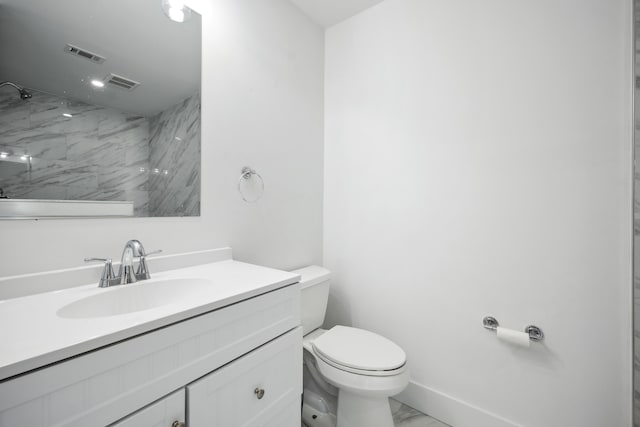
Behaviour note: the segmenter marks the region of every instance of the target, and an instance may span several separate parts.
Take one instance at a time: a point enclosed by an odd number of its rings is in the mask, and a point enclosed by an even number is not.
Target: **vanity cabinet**
[[[177,427],[186,420],[185,389],[183,388],[140,410],[122,420],[111,425],[110,427],[171,427],[177,422]]]
[[[188,427],[228,427],[232,426],[255,427],[297,427],[300,422],[300,384],[302,380],[301,369],[291,369],[302,365],[301,329],[297,328],[198,380],[121,420],[110,427],[169,427],[188,421]]]
[[[288,286],[112,344],[108,346],[0,382],[0,427],[100,426],[137,427],[171,426],[174,421],[188,421],[188,427],[215,426],[225,427],[244,426],[299,426],[302,385],[302,334],[300,326],[300,292],[298,284]]]

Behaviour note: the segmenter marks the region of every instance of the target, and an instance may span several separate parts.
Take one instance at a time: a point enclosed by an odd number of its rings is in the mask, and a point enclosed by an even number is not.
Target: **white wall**
[[[131,238],[139,238],[148,250],[162,247],[168,254],[232,245],[236,259],[287,269],[321,261],[322,213],[323,31],[286,0],[196,0],[194,5],[203,12],[202,216],[198,218],[88,219],[76,220],[0,221],[0,276],[4,276],[76,266],[87,256],[109,256],[119,259],[124,243]],[[252,206],[242,202],[236,190],[241,167],[250,165],[264,177],[266,189],[262,200]]]
[[[630,426],[631,405],[631,45],[631,2],[624,0],[484,0],[389,0],[326,31],[324,264],[335,273],[328,324],[345,323],[374,330],[395,340],[407,351],[413,383],[402,398],[458,427],[512,425],[535,427]],[[480,324],[485,315],[494,315],[502,325],[521,330],[530,322],[544,329],[546,340],[525,351],[500,342]]]

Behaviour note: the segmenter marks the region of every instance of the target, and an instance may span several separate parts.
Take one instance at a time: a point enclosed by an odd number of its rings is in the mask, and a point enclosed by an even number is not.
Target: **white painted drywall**
[[[631,75],[631,2],[624,0],[506,0],[388,0],[327,30],[325,65],[325,189],[324,264],[335,273],[327,324],[345,323],[374,330],[396,341],[407,351],[417,404],[424,410],[440,413],[456,427],[491,425],[443,406],[467,405],[495,415],[495,425],[538,427],[630,426],[631,400]],[[498,341],[495,334],[482,328],[483,316],[494,315],[503,326],[521,330],[532,322],[546,333],[544,344],[522,350]]]
[[[329,27],[381,2],[383,0],[289,0],[298,7],[314,21],[324,27]]]
[[[124,243],[131,238],[140,239],[148,250],[161,248],[170,253],[228,246],[233,247],[236,259],[287,269],[321,262],[322,216],[323,54],[323,31],[286,0],[217,0],[213,1],[199,0],[193,5],[203,12],[202,193],[202,216],[198,218],[164,218],[15,221],[0,221],[0,276],[4,276],[78,266],[86,256],[107,256],[119,259]],[[264,198],[255,204],[244,204],[236,190],[241,169],[245,164],[254,167],[265,180]]]

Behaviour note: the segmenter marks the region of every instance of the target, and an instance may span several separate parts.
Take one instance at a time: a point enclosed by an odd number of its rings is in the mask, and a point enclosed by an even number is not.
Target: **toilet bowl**
[[[335,326],[328,330],[320,329],[325,315],[329,289],[330,272],[322,267],[312,266],[294,271],[301,275],[302,312],[305,356],[312,356],[304,358],[306,367],[315,381],[320,383],[318,388],[330,395],[337,389],[337,427],[394,427],[388,398],[400,392],[407,386],[409,379],[405,352],[396,344],[384,337],[366,330],[343,326]],[[305,420],[312,427],[317,416],[311,420]]]

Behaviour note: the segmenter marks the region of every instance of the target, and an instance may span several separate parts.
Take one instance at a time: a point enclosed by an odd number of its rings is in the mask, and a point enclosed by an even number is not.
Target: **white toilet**
[[[301,275],[301,297],[304,356],[305,367],[315,385],[314,391],[310,391],[306,383],[302,418],[309,427],[333,427],[337,423],[337,427],[394,427],[388,398],[400,392],[407,386],[409,379],[405,353],[400,347],[391,341],[370,331],[344,326],[336,326],[328,330],[320,329],[325,316],[330,284],[330,271],[318,266],[310,266],[293,272]],[[337,394],[337,414],[332,414],[331,396]]]

